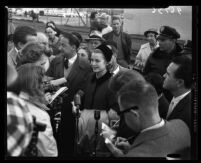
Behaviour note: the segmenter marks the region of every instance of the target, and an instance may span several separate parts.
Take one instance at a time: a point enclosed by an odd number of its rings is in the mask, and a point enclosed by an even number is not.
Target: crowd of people
[[[191,41],[186,42],[182,48],[176,41],[181,36],[175,28],[168,26],[160,26],[159,30],[152,28],[143,33],[148,42],[141,46],[136,56],[134,65],[131,65],[132,42],[130,35],[122,31],[122,18],[118,16],[112,16],[110,26],[109,17],[106,13],[91,12],[90,20],[90,30],[87,38],[83,38],[81,34],[76,32],[67,32],[59,29],[53,21],[47,22],[43,33],[29,26],[17,26],[12,36],[13,46],[9,44],[7,58],[7,157],[13,156],[18,157],[55,157],[62,159],[101,157],[111,158],[116,157],[145,157],[166,158],[168,154],[179,154],[180,159],[191,159],[191,151],[193,147],[191,143],[192,134],[192,118],[191,95],[193,90],[192,65],[192,56]],[[53,97],[63,86],[67,90],[63,92],[52,102]]]

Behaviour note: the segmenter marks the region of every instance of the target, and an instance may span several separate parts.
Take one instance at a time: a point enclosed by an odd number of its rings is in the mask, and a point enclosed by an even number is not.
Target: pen
[[[119,120],[115,122],[115,124],[110,128],[114,128],[117,123],[119,123],[120,119]]]

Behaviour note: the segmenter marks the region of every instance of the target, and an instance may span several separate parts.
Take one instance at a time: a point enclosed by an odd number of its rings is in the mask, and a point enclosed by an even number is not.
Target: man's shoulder
[[[169,132],[170,133],[185,132],[183,131],[188,132],[189,130],[187,124],[182,120],[180,119],[174,119],[166,121],[165,126]],[[182,130],[178,130],[178,128],[180,129]]]
[[[112,35],[113,35],[113,31],[110,32],[103,35],[103,38],[107,38]]]

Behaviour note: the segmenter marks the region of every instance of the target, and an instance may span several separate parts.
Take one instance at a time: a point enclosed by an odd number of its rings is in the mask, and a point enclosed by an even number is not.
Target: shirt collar
[[[185,93],[184,93],[181,95],[177,97],[173,97],[172,102],[173,100],[174,104],[179,102],[181,100],[189,93],[190,93],[190,90],[188,91]]]
[[[119,66],[118,65],[117,68],[112,72],[115,76],[120,70]]]
[[[72,65],[75,61],[77,58],[77,53],[76,55],[69,59],[69,65]]]
[[[141,131],[141,133],[149,130],[157,129],[163,126],[164,126],[165,122],[162,118],[161,121],[158,123],[150,127],[146,128]]]
[[[19,53],[19,51],[15,46],[14,48],[17,53]]]

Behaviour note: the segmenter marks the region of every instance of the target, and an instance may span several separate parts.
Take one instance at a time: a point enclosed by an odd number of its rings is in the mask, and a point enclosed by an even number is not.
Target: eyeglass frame
[[[123,110],[125,111],[120,111],[119,113],[120,115],[124,115],[126,113],[131,111],[132,110],[139,110],[139,107],[137,106],[131,106],[133,107],[128,107],[130,108]]]

